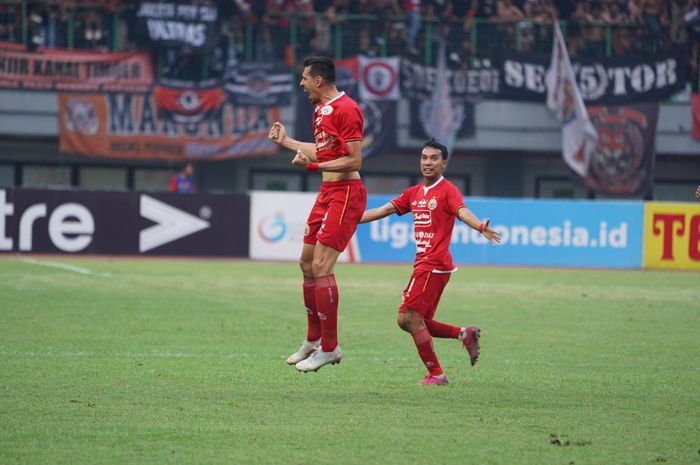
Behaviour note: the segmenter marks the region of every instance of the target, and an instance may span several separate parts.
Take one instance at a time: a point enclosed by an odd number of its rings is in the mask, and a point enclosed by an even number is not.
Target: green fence
[[[341,15],[331,23],[323,17],[304,14],[270,14],[263,20],[253,23],[246,18],[234,16],[224,19],[222,26],[224,34],[229,37],[228,46],[237,53],[240,59],[250,60],[274,58],[287,60],[292,65],[308,54],[324,54],[339,58],[363,54],[372,56],[411,55],[427,65],[435,64],[439,35],[446,37],[452,65],[472,66],[493,57],[496,50],[503,48],[544,53],[551,51],[552,25],[535,21],[501,22],[475,18],[469,21],[446,22],[423,18],[412,42],[410,17],[406,16],[370,15]],[[129,42],[128,33],[135,18],[132,10],[106,10],[83,6],[63,8],[54,2],[5,1],[0,2],[0,39],[35,46],[45,46],[74,49],[91,48],[114,50],[141,46]],[[606,57],[639,53],[652,53],[674,45],[669,27],[664,27],[656,38],[646,27],[635,24],[610,25],[605,23],[585,23],[561,22],[571,55],[584,54],[588,56]],[[691,50],[696,62],[700,61],[700,49],[696,36]],[[164,54],[169,52],[161,50],[157,61],[162,64]]]

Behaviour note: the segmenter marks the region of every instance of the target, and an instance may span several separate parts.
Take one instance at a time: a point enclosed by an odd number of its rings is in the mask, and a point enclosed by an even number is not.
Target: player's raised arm
[[[466,206],[462,206],[457,212],[457,218],[464,223],[473,229],[477,230],[489,240],[494,243],[499,243],[501,240],[499,233],[490,227],[490,220],[488,219],[483,222],[476,217]]]
[[[397,212],[396,208],[393,203],[389,202],[384,205],[380,207],[374,209],[366,210],[363,214],[362,218],[360,219],[360,223],[365,223],[370,222],[381,219]]]
[[[283,124],[276,120],[273,124],[268,133],[268,138],[279,145],[295,152],[302,151],[312,162],[317,161],[316,152],[316,144],[311,142],[301,142],[286,135],[286,129]]]

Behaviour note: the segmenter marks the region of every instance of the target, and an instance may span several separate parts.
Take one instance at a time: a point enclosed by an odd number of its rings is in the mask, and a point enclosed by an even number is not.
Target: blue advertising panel
[[[451,250],[455,264],[483,264],[629,268],[640,268],[642,264],[643,229],[643,202],[572,201],[466,198],[466,204],[480,219],[491,218],[493,226],[502,236],[502,243],[495,246],[489,243],[476,231],[457,221],[453,232]],[[412,216],[408,214],[401,217],[394,215],[371,223],[360,225],[357,233],[362,262],[413,262],[415,255]],[[385,196],[369,196],[367,208],[377,208],[394,198]]]

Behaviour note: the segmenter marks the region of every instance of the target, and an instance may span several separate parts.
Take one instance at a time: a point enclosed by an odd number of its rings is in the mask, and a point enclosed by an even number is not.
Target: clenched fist
[[[296,154],[293,160],[292,159],[292,164],[293,164],[300,167],[305,168],[308,166],[311,161],[308,156],[304,154],[301,150],[297,150]]]
[[[268,134],[268,138],[274,142],[281,145],[286,137],[286,130],[284,126],[279,122],[275,122],[270,129]]]

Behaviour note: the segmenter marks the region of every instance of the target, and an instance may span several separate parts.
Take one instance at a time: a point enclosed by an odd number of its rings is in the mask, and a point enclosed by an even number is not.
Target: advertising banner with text
[[[47,90],[82,91],[86,92],[105,91],[144,92],[153,82],[153,72],[150,53],[144,52],[120,52],[116,53],[59,49],[42,49],[30,52],[25,47],[5,42],[0,42],[0,88],[31,90]]]
[[[659,102],[684,89],[687,81],[688,63],[688,50],[680,46],[668,51],[660,52],[653,55],[626,55],[607,58],[599,58],[580,56],[572,58],[573,70],[585,104],[623,104],[631,102]],[[500,71],[501,81],[498,98],[520,100],[545,101],[548,71],[551,55],[527,53],[503,49],[495,60]]]
[[[249,200],[245,194],[227,195],[152,193],[42,190],[38,189],[0,189],[0,252],[108,254],[113,255],[217,256],[246,257],[248,252],[248,236]]]
[[[644,268],[650,268],[700,270],[700,205],[689,203],[673,203],[651,202],[645,204],[644,217]]]
[[[483,236],[460,222],[456,223],[452,239],[451,251],[456,264],[488,264],[579,267],[641,268],[643,203],[636,202],[606,202],[465,198],[466,204],[478,217],[492,219],[492,226],[502,234],[502,244],[493,247]],[[415,243],[411,215],[393,216],[360,226],[357,233],[362,262],[395,262],[412,263],[415,256]],[[393,197],[369,196],[367,208],[375,208],[389,201]]]

